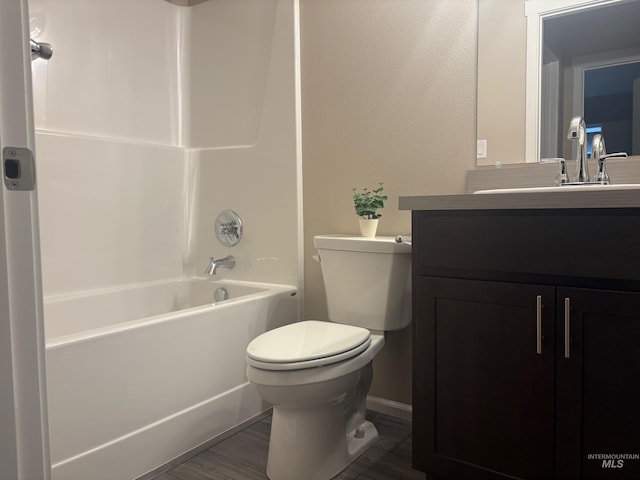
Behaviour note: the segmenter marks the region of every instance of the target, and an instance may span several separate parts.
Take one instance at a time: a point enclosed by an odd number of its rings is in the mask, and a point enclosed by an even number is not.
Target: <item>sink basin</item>
[[[608,191],[631,190],[640,189],[640,184],[613,184],[609,185],[593,184],[585,184],[581,185],[570,185],[556,186],[510,188],[481,190],[474,192],[474,194],[502,194],[525,193],[567,192],[586,191],[593,191],[604,190]]]

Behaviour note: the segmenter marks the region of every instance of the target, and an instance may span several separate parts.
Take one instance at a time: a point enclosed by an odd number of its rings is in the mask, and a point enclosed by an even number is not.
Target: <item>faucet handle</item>
[[[598,173],[597,171],[595,182],[606,185],[610,184],[610,178],[606,170],[606,160],[609,158],[625,158],[629,155],[625,152],[617,152],[614,153],[602,155],[598,157]]]
[[[606,154],[606,150],[604,138],[601,134],[595,134],[592,139],[591,156],[592,159],[598,160]]]
[[[628,154],[625,152],[617,152],[615,153],[607,154],[600,157],[601,158],[607,160],[605,159],[612,158],[624,158],[628,157]]]
[[[556,158],[560,165],[560,169],[558,174],[556,177],[555,182],[556,186],[566,184],[570,182],[569,177],[567,173],[567,166],[565,158]]]

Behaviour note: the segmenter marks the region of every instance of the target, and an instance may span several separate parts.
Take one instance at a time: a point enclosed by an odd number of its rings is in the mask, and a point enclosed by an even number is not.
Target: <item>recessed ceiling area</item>
[[[640,45],[640,1],[634,1],[611,4],[600,7],[591,7],[582,11],[545,18],[543,32],[543,42],[549,46],[560,59],[568,61],[572,58],[617,50],[636,48]]]

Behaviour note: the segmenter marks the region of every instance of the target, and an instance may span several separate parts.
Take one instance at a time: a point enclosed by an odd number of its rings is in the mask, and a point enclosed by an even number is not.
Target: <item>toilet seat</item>
[[[303,321],[275,329],[262,334],[251,342],[247,348],[246,357],[248,364],[254,367],[269,370],[297,370],[326,365],[342,361],[356,356],[368,348],[371,342],[371,333],[365,328],[319,321]]]

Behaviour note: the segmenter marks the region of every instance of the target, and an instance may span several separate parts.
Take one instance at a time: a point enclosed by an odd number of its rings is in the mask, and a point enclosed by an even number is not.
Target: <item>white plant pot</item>
[[[376,236],[376,233],[379,219],[369,219],[359,218],[360,231],[362,236],[365,237],[372,238]]]

